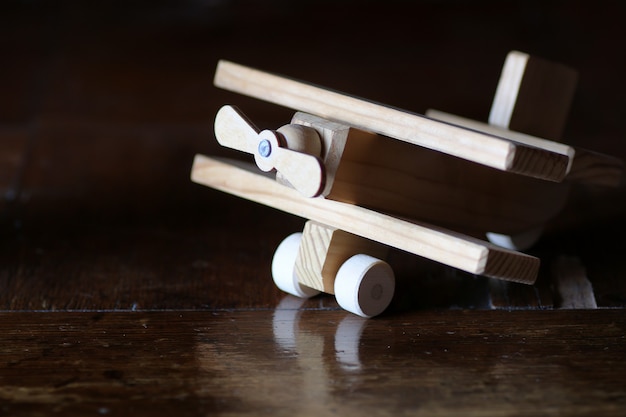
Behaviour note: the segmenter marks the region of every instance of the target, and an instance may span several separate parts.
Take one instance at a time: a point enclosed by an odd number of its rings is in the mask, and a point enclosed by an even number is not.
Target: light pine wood
[[[562,64],[526,54],[518,51],[511,51],[506,58],[493,101],[489,117],[489,124],[507,129],[556,141],[560,141],[566,124],[569,111],[577,85],[578,75],[576,71]]]
[[[512,141],[558,153],[562,155],[567,156],[570,161],[568,168],[568,173],[576,152],[574,148],[562,143],[530,135],[524,133],[511,130],[506,127],[502,127],[499,125],[485,123],[433,109],[428,109],[425,115],[431,118],[448,123],[467,128],[483,132],[508,139]]]
[[[511,133],[501,135],[527,144],[559,152],[559,145],[554,141],[561,141],[569,110],[575,91],[578,79],[577,71],[563,65],[513,50],[507,56],[492,105],[488,125],[482,124],[439,112],[430,112],[434,118],[498,135],[489,125],[500,127]],[[567,178],[581,183],[608,186],[617,186],[622,182],[623,162],[617,158],[576,147],[562,148],[571,158]],[[531,137],[516,132],[540,136],[550,140],[538,142]]]
[[[307,197],[313,197],[319,195],[323,190],[325,183],[324,167],[317,156],[302,152],[308,148],[302,142],[317,141],[314,152],[319,152],[319,137],[312,131],[315,137],[311,137],[306,127],[284,127],[282,132],[293,135],[291,142],[296,150],[287,148],[288,143],[282,143],[284,139],[283,134],[276,131],[268,130],[260,131],[237,107],[226,105],[219,110],[215,119],[215,134],[219,143],[224,146],[254,155],[255,162],[260,169],[266,172],[276,169],[294,188]],[[265,149],[266,154],[261,154],[261,149]]]
[[[363,206],[398,216],[436,224],[474,235],[483,236],[486,231],[502,233],[519,233],[544,223],[555,215],[565,200],[559,199],[562,184],[508,174],[441,153],[327,120],[316,116],[298,112],[293,117],[290,125],[280,128],[287,142],[292,142],[291,138],[300,134],[295,127],[311,130],[322,139],[324,150],[315,152],[322,155],[325,168],[326,184],[322,194],[330,199]],[[552,151],[568,154],[570,148],[562,144],[513,133],[511,137],[526,141],[532,146],[544,145]],[[293,157],[291,176],[311,182],[313,175],[297,159],[298,154],[288,153],[285,158]],[[318,190],[317,181],[309,193],[303,192],[305,186],[296,187],[279,171],[276,178],[280,183],[294,187],[307,197]],[[235,113],[232,117],[238,133],[240,123],[249,123],[243,114]],[[220,116],[229,106],[218,113],[217,119],[223,124]],[[228,133],[227,128],[220,128],[220,134]],[[264,159],[257,160],[257,165],[264,163]],[[273,168],[271,163],[264,170]],[[225,138],[221,142],[230,143]]]
[[[555,141],[538,138],[533,136],[480,122],[436,110],[428,109],[426,115],[435,119],[465,127],[508,138],[515,141],[561,153],[570,157],[570,165],[566,179],[587,184],[610,186],[617,186],[621,183],[623,172],[623,163],[620,159],[607,155],[591,151],[578,147],[574,147]]]
[[[309,220],[304,226],[301,243],[295,265],[294,269],[300,283],[314,289],[331,294],[334,294],[333,285],[334,277],[324,277],[323,272],[324,266],[328,253],[333,233],[336,229],[322,226],[316,227],[320,224]]]
[[[284,141],[284,147],[288,148],[289,150],[307,154],[320,158],[322,155],[322,142],[320,136],[315,129],[310,128],[304,125],[291,123],[283,126],[277,129],[277,132],[281,134]]]
[[[515,105],[528,60],[530,56],[527,54],[519,52],[513,52],[508,54],[503,67],[490,112],[489,117],[489,124],[503,128],[508,129]]]
[[[271,163],[276,170],[299,192],[306,197],[314,197],[320,195],[324,188],[325,182],[325,174],[322,162],[316,157],[303,153],[293,151],[276,145],[272,150],[273,156],[270,156]]]
[[[570,162],[567,169],[567,179],[581,182],[604,185],[618,185],[621,180],[621,162],[613,158],[571,147],[557,142],[561,138],[567,115],[575,90],[577,79],[576,72],[562,65],[515,51],[508,54],[504,65],[492,105],[488,124],[433,110],[427,112],[427,116],[452,124],[508,138],[517,142],[567,155]],[[487,235],[492,242],[508,242],[505,246],[515,249],[526,249],[536,242],[545,223],[560,212],[566,203],[572,181],[553,187],[546,187],[542,184],[530,181],[518,175],[507,179],[507,190],[526,190],[536,194],[529,199],[524,198],[518,201],[543,202],[542,210],[545,214],[543,221],[536,216],[528,221],[519,223],[518,230],[491,228]],[[520,242],[526,242],[520,247]]]
[[[198,183],[290,213],[334,227],[338,228],[357,235],[475,274],[524,283],[533,283],[538,273],[539,260],[531,256],[497,247],[486,242],[433,226],[414,223],[361,207],[320,198],[305,198],[295,191],[280,184],[270,178],[253,172],[254,168],[248,165],[232,161],[225,162],[197,154],[192,169],[192,180]]]
[[[375,135],[370,133],[361,131],[340,123],[335,122],[302,112],[296,112],[292,118],[291,123],[313,128],[317,132],[320,137],[322,145],[321,155],[324,164],[326,177],[325,187],[322,195],[327,196],[333,187],[335,177],[347,139],[355,135],[366,134]],[[276,177],[280,181],[280,177]]]
[[[261,131],[248,117],[235,106],[226,105],[221,107],[216,114],[214,121],[214,131],[216,139],[220,145],[254,155],[257,151],[258,144],[259,140],[258,136]]]
[[[299,280],[302,284],[326,293],[334,294],[334,281],[341,265],[352,256],[358,254],[365,254],[383,260],[388,250],[385,246],[334,227],[330,227],[314,221],[308,221],[305,225],[298,257],[295,266],[295,270]]]
[[[501,170],[554,181],[561,181],[567,173],[568,158],[561,154],[531,147],[500,138],[432,120],[423,116],[361,99],[222,60],[218,64],[214,81],[216,86],[337,121],[471,161]]]
[[[561,184],[505,173],[480,165],[390,138],[353,128],[347,128],[314,116],[298,113],[292,121],[298,123],[303,120],[320,132],[343,132],[340,148],[330,144],[325,156],[327,167],[327,184],[324,194],[326,198],[362,206],[398,216],[436,224],[472,235],[484,236],[485,231],[496,231],[504,233],[517,233],[543,223],[555,215],[561,207],[560,192]],[[331,135],[326,135],[326,140],[335,141]],[[330,160],[337,162],[331,166],[327,165]],[[555,203],[559,203],[557,212],[554,208]]]

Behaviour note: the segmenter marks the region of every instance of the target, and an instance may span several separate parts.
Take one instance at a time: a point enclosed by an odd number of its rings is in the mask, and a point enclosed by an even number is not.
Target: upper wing
[[[539,138],[488,124],[476,121],[439,111],[430,109],[425,115],[434,119],[507,138],[518,142],[564,154],[570,158],[567,179],[577,181],[581,183],[616,187],[620,185],[623,177],[624,163],[618,158],[577,147],[573,147],[562,143]]]
[[[468,160],[501,170],[552,181],[561,181],[567,175],[570,159],[568,155],[548,149],[533,146],[493,135],[430,119],[424,116],[362,99],[222,60],[218,64],[214,81],[216,86],[288,107],[347,124]]]

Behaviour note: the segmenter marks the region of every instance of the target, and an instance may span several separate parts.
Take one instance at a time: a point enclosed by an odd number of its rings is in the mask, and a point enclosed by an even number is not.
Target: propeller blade
[[[228,105],[224,105],[218,112],[215,118],[214,129],[216,138],[221,145],[230,148],[249,153],[254,154],[258,145],[258,135],[260,131],[238,108]]]
[[[282,144],[277,132],[269,130],[260,131],[236,106],[225,105],[218,112],[215,118],[214,129],[216,138],[222,146],[253,154],[258,167],[262,170],[267,172],[275,168],[291,185],[303,195],[309,197],[316,197],[322,193],[325,183],[325,174],[323,164],[316,156],[288,149]]]
[[[306,197],[315,197],[321,194],[325,185],[325,174],[323,164],[318,157],[281,147],[276,149],[273,161],[274,166],[289,183],[298,191]]]

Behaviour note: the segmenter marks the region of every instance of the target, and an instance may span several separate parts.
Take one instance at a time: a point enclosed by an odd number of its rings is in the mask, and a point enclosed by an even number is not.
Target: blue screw
[[[263,157],[266,158],[270,156],[272,151],[272,146],[268,139],[264,139],[259,142],[258,149],[259,154]]]

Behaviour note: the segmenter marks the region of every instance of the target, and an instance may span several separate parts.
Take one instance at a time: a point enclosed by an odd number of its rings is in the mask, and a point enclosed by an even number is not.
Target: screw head
[[[261,156],[265,158],[269,157],[271,155],[272,151],[272,146],[269,140],[265,139],[264,139],[259,142],[258,147],[258,151],[260,155]]]

